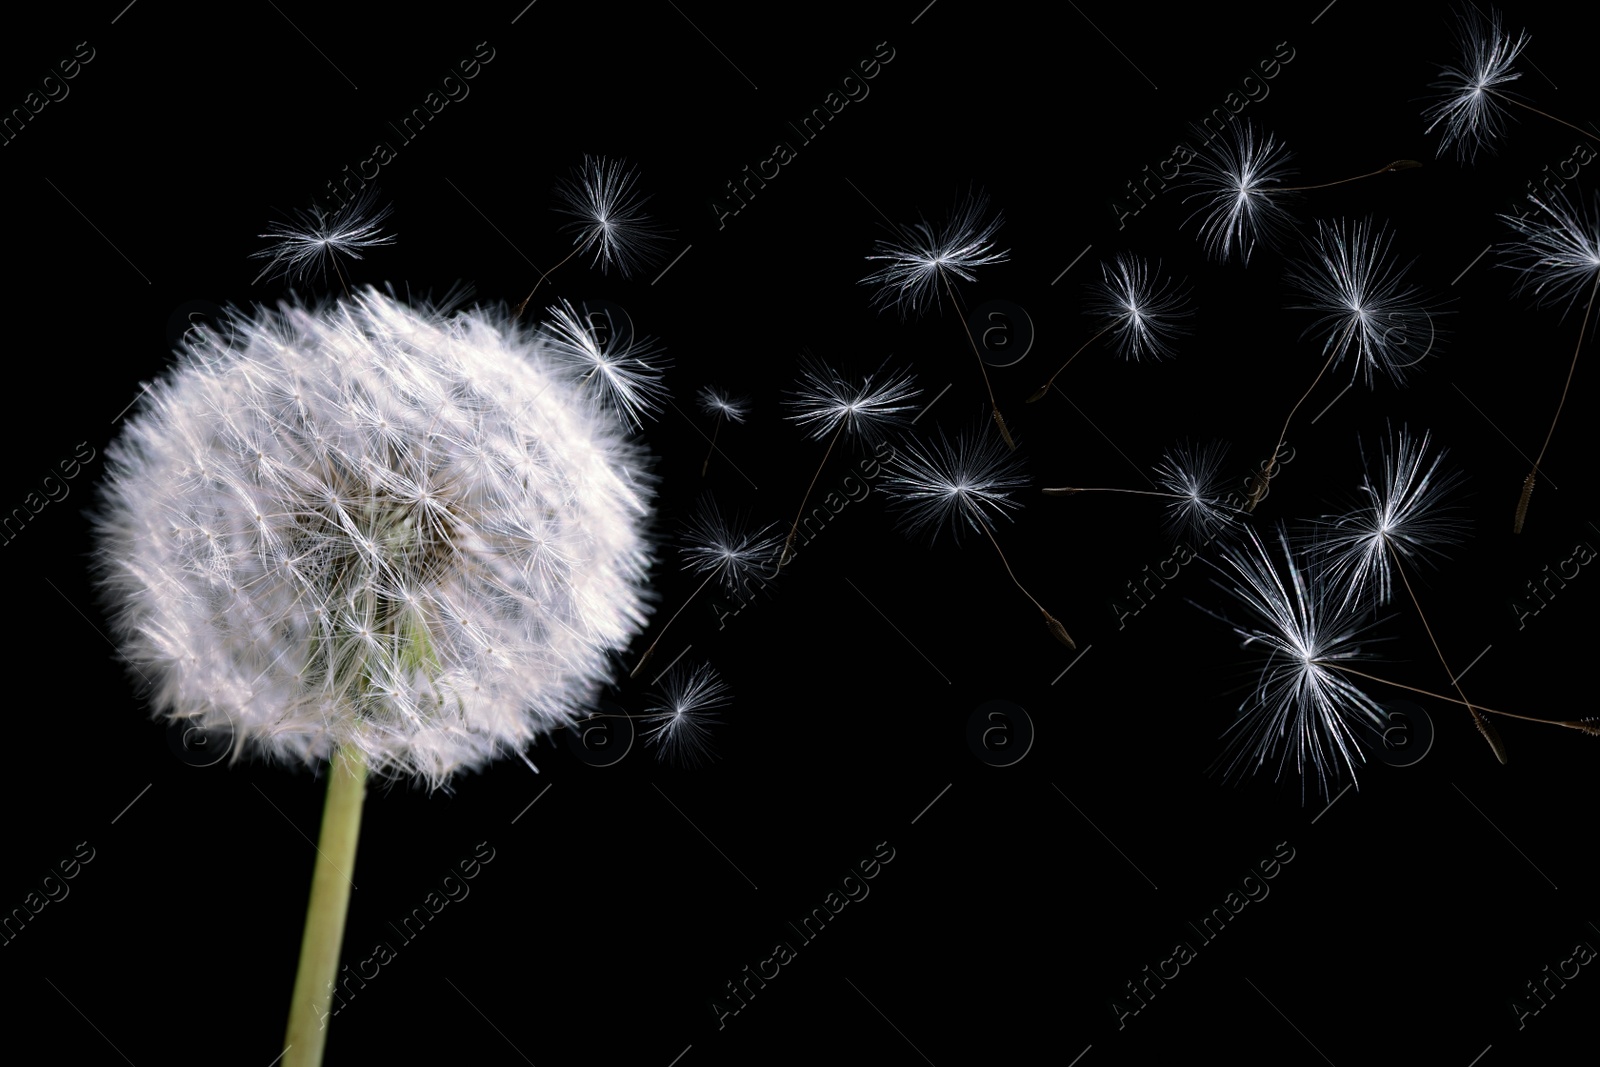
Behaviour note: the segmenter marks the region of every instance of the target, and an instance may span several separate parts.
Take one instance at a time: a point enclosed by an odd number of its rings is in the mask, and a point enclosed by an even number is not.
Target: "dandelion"
[[[1248,621],[1232,627],[1244,644],[1265,654],[1259,676],[1233,724],[1223,735],[1228,739],[1224,776],[1235,779],[1276,759],[1275,781],[1280,779],[1291,757],[1303,783],[1312,774],[1324,796],[1331,796],[1330,778],[1348,772],[1353,779],[1357,762],[1364,762],[1356,742],[1358,729],[1381,729],[1384,717],[1377,704],[1345,676],[1340,666],[1369,658],[1361,647],[1371,628],[1329,593],[1326,574],[1313,569],[1291,551],[1285,530],[1278,528],[1282,562],[1271,556],[1253,530],[1246,529],[1247,541],[1223,550],[1223,568],[1230,582],[1216,582],[1248,612]]]
[[[1404,281],[1412,263],[1399,264],[1391,253],[1393,235],[1385,224],[1374,231],[1372,218],[1359,221],[1317,222],[1308,260],[1291,263],[1287,275],[1290,286],[1300,294],[1302,302],[1292,307],[1322,314],[1306,333],[1321,338],[1333,369],[1350,357],[1355,375],[1373,388],[1375,372],[1382,372],[1397,384],[1403,384],[1407,372],[1430,352],[1438,335],[1432,323],[1436,310],[1425,301],[1419,288]],[[1412,341],[1427,336],[1428,347],[1419,356]]]
[[[1103,337],[1110,335],[1114,349],[1122,358],[1132,361],[1148,356],[1156,361],[1173,356],[1173,340],[1187,332],[1187,321],[1196,313],[1188,297],[1187,283],[1159,279],[1159,263],[1153,271],[1143,259],[1119,253],[1112,264],[1101,263],[1102,281],[1094,287],[1087,309],[1102,324],[1101,329],[1080,346],[1044,384],[1027,398],[1030,403],[1042,399],[1076,356]]]
[[[556,193],[560,206],[555,210],[573,219],[562,231],[577,234],[574,240],[578,252],[592,247],[596,264],[605,274],[614,264],[624,279],[655,260],[664,241],[664,234],[642,208],[649,198],[637,193],[638,172],[617,160],[585,156],[583,163],[573,175],[558,184]]]
[[[1184,443],[1168,448],[1155,471],[1157,489],[1145,490],[1108,487],[1055,487],[1042,490],[1047,495],[1066,496],[1089,492],[1108,492],[1168,499],[1166,529],[1175,541],[1188,537],[1199,543],[1208,543],[1243,513],[1224,492],[1220,469],[1228,447],[1219,441],[1204,446]]]
[[[976,281],[975,268],[1008,261],[1008,251],[994,249],[994,238],[1004,220],[999,213],[988,219],[988,199],[980,192],[957,202],[942,227],[936,229],[924,219],[901,229],[894,240],[877,239],[868,261],[886,261],[886,265],[861,280],[861,284],[879,286],[871,301],[874,308],[896,307],[903,318],[921,314],[930,306],[939,307],[944,293],[952,296],[950,276],[969,282]]]
[[[1294,194],[1323,189],[1392,172],[1420,167],[1415,160],[1397,160],[1369,173],[1313,185],[1287,186],[1278,183],[1293,173],[1289,166],[1290,154],[1275,138],[1249,121],[1233,124],[1225,137],[1201,130],[1208,143],[1197,155],[1188,184],[1194,190],[1184,199],[1201,201],[1187,221],[1199,220],[1198,236],[1207,254],[1224,264],[1236,256],[1245,267],[1258,242],[1280,247],[1287,233],[1294,229],[1294,219],[1287,206]]]
[[[366,774],[416,777],[432,788],[584,717],[610,675],[611,657],[645,625],[651,476],[620,420],[592,403],[544,339],[487,310],[446,317],[368,289],[329,308],[296,306],[233,315],[232,331],[190,342],[109,451],[95,561],[122,654],[150,687],[157,715],[235,737],[236,753],[313,766],[332,759],[329,793],[289,1029],[295,1062],[318,1062],[322,1046],[322,996],[335,973]]]
[[[319,265],[324,278],[328,267],[332,266],[347,297],[349,293],[338,265],[340,255],[362,260],[361,250],[392,244],[396,238],[381,231],[380,226],[392,212],[392,205],[378,207],[376,188],[369,188],[347,203],[330,211],[317,204],[310,210],[295,210],[287,221],[275,223],[260,237],[272,239],[275,243],[268,248],[253,254],[252,258],[271,258],[251,284],[270,276],[282,276],[292,280],[306,278]]]
[[[993,534],[994,521],[1020,506],[1010,495],[1029,484],[1018,460],[988,436],[976,431],[958,435],[953,443],[941,429],[938,443],[904,442],[888,462],[890,474],[882,484],[894,507],[901,512],[903,528],[914,538],[927,534],[931,544],[945,528],[958,543],[966,531],[982,532],[994,546],[1014,584],[1039,609],[1052,636],[1072,650],[1077,646],[1061,623],[1019,582]]]
[[[630,678],[638,675],[668,629],[713,579],[718,579],[729,594],[735,594],[741,585],[769,563],[777,563],[779,543],[770,525],[753,530],[741,519],[726,519],[713,497],[704,496],[687,520],[680,547],[685,569],[706,576],[685,602],[665,623],[630,673]],[[775,565],[772,574],[765,576],[768,581],[777,574]]]
[[[1586,291],[1585,311],[1561,397],[1540,450],[1524,482],[1514,521],[1514,531],[1520,534],[1540,466],[1547,451],[1570,388],[1576,365],[1593,313],[1596,295],[1600,295],[1600,193],[1591,198],[1586,212],[1578,209],[1560,192],[1549,198],[1530,197],[1540,211],[1528,219],[1507,215],[1500,216],[1521,234],[1523,239],[1506,247],[1509,266],[1521,274],[1516,291],[1533,293],[1538,304],[1564,303],[1563,317]]]
[[[649,198],[637,192],[638,172],[620,161],[586,155],[582,164],[556,185],[557,212],[573,220],[562,227],[562,232],[575,233],[573,251],[541,275],[515,311],[519,318],[544,280],[566,262],[592,248],[594,255],[593,263],[607,274],[613,265],[624,279],[655,260],[665,243],[665,233],[642,208]]]
[[[1259,239],[1275,244],[1294,223],[1278,192],[1278,183],[1293,172],[1289,166],[1290,154],[1274,137],[1248,122],[1231,125],[1228,134],[1210,142],[1197,155],[1188,184],[1194,189],[1183,201],[1200,200],[1200,204],[1187,221],[1199,220],[1199,238],[1209,256],[1224,264],[1236,255],[1246,267]]]
[[[886,261],[886,265],[860,280],[862,284],[879,286],[870,303],[878,309],[895,306],[903,319],[923,313],[930,304],[939,308],[944,294],[957,303],[951,276],[970,282],[976,281],[975,268],[1007,261],[1008,251],[994,249],[994,238],[1004,219],[998,213],[988,219],[988,199],[982,193],[972,193],[956,203],[942,228],[936,229],[925,220],[897,230],[895,240],[877,240],[867,261]],[[1016,446],[998,407],[981,353],[963,316],[963,328],[980,368],[996,426],[1009,448]]]
[[[1429,122],[1425,134],[1444,127],[1437,153],[1440,157],[1453,145],[1460,163],[1472,162],[1481,149],[1490,149],[1505,132],[1508,105],[1518,107],[1569,128],[1592,140],[1600,140],[1593,132],[1531,106],[1505,86],[1521,77],[1512,65],[1531,40],[1525,29],[1514,37],[1503,31],[1500,12],[1493,9],[1486,15],[1476,6],[1458,11],[1456,37],[1460,62],[1440,67],[1441,78],[1429,85],[1439,91],[1434,102],[1424,110],[1423,117]]]
[[[1404,277],[1410,265],[1398,266],[1391,256],[1392,237],[1386,226],[1373,230],[1371,219],[1356,222],[1318,223],[1309,260],[1291,265],[1288,277],[1304,301],[1295,307],[1323,313],[1307,332],[1322,339],[1326,359],[1308,387],[1288,412],[1270,460],[1254,480],[1246,508],[1253,510],[1265,496],[1293,417],[1329,370],[1348,359],[1354,364],[1353,377],[1362,376],[1371,389],[1377,370],[1402,385],[1408,369],[1427,355],[1438,339],[1432,320],[1437,312],[1423,299],[1418,288],[1404,284]],[[1413,355],[1411,340],[1424,334],[1424,325],[1430,342],[1420,355]]]
[[[676,667],[668,674],[660,700],[647,708],[646,719],[652,724],[645,732],[646,745],[657,745],[659,759],[690,767],[698,766],[714,755],[709,743],[711,727],[721,721],[718,712],[731,702],[731,690],[708,663],[702,663],[691,671]]]
[[[1330,582],[1346,587],[1345,606],[1350,607],[1371,598],[1378,607],[1390,602],[1392,573],[1399,575],[1448,678],[1502,765],[1508,760],[1497,730],[1467,699],[1441,649],[1405,572],[1405,566],[1436,562],[1448,547],[1460,544],[1463,524],[1446,501],[1461,481],[1458,471],[1439,471],[1445,454],[1442,450],[1428,460],[1429,434],[1424,432],[1419,442],[1403,428],[1380,447],[1381,474],[1375,478],[1369,466],[1361,489],[1367,498],[1365,505],[1324,522],[1313,550],[1327,562]]]
[[[1474,711],[1481,731],[1504,763],[1504,747],[1482,713],[1565,727],[1600,737],[1600,724],[1589,720],[1549,720],[1502,711],[1379,677],[1351,665],[1370,658],[1362,647],[1374,624],[1333,589],[1328,572],[1314,558],[1293,552],[1282,526],[1277,533],[1283,559],[1283,569],[1249,529],[1248,541],[1224,550],[1225,570],[1233,573],[1229,585],[1216,582],[1250,613],[1245,625],[1231,625],[1245,647],[1254,645],[1265,654],[1261,672],[1235,723],[1227,729],[1226,776],[1235,777],[1248,767],[1258,770],[1270,759],[1277,756],[1279,779],[1292,752],[1303,785],[1309,767],[1325,796],[1332,796],[1329,778],[1348,772],[1353,779],[1360,754],[1354,738],[1357,728],[1381,733],[1382,711],[1351,679],[1358,679],[1465,706]]]
[[[1187,442],[1168,448],[1156,469],[1157,484],[1173,498],[1167,506],[1167,531],[1175,541],[1187,537],[1199,543],[1207,543],[1238,520],[1242,512],[1223,489],[1222,466],[1229,447],[1224,443],[1215,441],[1203,446]]]
[[[1385,439],[1378,452],[1379,472],[1374,473],[1362,445],[1363,463],[1367,471],[1360,489],[1366,501],[1359,507],[1321,522],[1315,548],[1329,566],[1331,583],[1346,588],[1346,607],[1370,600],[1380,607],[1391,601],[1392,575],[1403,565],[1436,564],[1450,548],[1463,543],[1464,522],[1448,500],[1463,482],[1459,471],[1441,469],[1446,453],[1442,450],[1429,457],[1430,435],[1425,431],[1419,440],[1404,428]]]
[[[786,565],[810,496],[831,453],[841,436],[846,434],[868,443],[880,443],[890,429],[907,424],[906,415],[915,407],[910,402],[922,393],[910,371],[889,371],[886,363],[856,383],[809,354],[802,357],[799,383],[782,402],[794,413],[786,417],[803,427],[814,441],[826,439],[830,442],[803,498],[785,543],[780,565]]]
[[[581,317],[569,302],[548,308],[551,318],[542,326],[552,357],[582,375],[580,382],[626,418],[637,429],[642,428],[644,417],[659,414],[668,392],[661,380],[668,363],[660,357],[659,349],[649,340],[611,338],[603,342],[585,315]]]
[[[702,468],[702,477],[706,474],[711,456],[716,449],[716,439],[723,421],[743,423],[748,410],[748,401],[744,399],[735,399],[717,387],[707,385],[702,388],[697,398],[702,411],[714,416],[713,432]]]

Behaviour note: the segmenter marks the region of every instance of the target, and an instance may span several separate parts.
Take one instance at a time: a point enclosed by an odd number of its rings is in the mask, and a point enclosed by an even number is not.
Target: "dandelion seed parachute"
[[[976,281],[975,268],[1007,261],[1008,251],[994,249],[994,238],[1004,220],[999,213],[988,219],[988,198],[976,192],[958,201],[942,226],[937,229],[923,219],[898,232],[894,239],[877,239],[868,261],[883,261],[887,264],[861,280],[861,284],[878,286],[871,305],[880,309],[894,305],[904,319],[941,305],[944,287],[952,276],[969,282]]]
[[[1168,448],[1155,471],[1157,484],[1163,492],[1176,496],[1167,506],[1166,530],[1175,541],[1188,537],[1200,545],[1238,521],[1239,512],[1226,498],[1221,468],[1228,450],[1226,443],[1215,442],[1203,445],[1186,442]]]
[[[663,684],[661,698],[646,709],[647,721],[651,724],[645,733],[646,744],[658,746],[658,759],[689,767],[697,766],[711,758],[710,727],[721,721],[719,711],[731,702],[731,690],[709,663],[702,663],[690,671],[675,666]]]
[[[904,440],[889,463],[889,475],[882,484],[910,537],[928,536],[930,543],[946,528],[958,544],[966,531],[981,533],[994,527],[996,519],[1021,506],[1011,495],[1030,483],[1020,460],[991,435],[973,431],[961,432],[953,441],[941,430],[937,441]]]
[[[275,241],[268,248],[252,254],[252,258],[271,258],[254,281],[271,276],[282,276],[291,280],[305,280],[319,265],[324,278],[329,265],[337,271],[337,259],[340,255],[359,260],[362,250],[392,244],[395,237],[382,233],[380,226],[392,212],[392,204],[379,207],[376,188],[368,188],[348,203],[332,211],[325,211],[320,206],[292,212],[288,220],[274,224],[261,236]]]
[[[1286,532],[1280,527],[1277,535],[1284,563],[1280,564],[1247,526],[1247,541],[1224,548],[1223,567],[1230,583],[1216,582],[1249,612],[1249,622],[1232,627],[1245,645],[1265,654],[1256,684],[1226,733],[1225,776],[1234,779],[1277,758],[1276,781],[1291,760],[1303,783],[1313,775],[1323,796],[1331,796],[1330,779],[1347,772],[1353,779],[1357,762],[1364,762],[1356,738],[1357,728],[1380,729],[1385,719],[1380,707],[1338,669],[1338,665],[1367,659],[1360,645],[1370,631],[1370,623],[1345,607],[1315,563],[1293,553]]]
[[[1444,127],[1436,154],[1440,156],[1453,147],[1460,162],[1472,162],[1480,150],[1491,147],[1503,135],[1507,116],[1506,102],[1517,102],[1517,97],[1503,87],[1521,77],[1512,65],[1531,39],[1524,30],[1514,39],[1502,30],[1500,13],[1493,9],[1486,18],[1475,5],[1459,12],[1456,33],[1460,62],[1440,68],[1441,77],[1429,87],[1440,90],[1435,101],[1422,113],[1428,124],[1425,134]]]
[[[150,684],[156,713],[235,735],[236,750],[303,765],[320,765],[345,745],[359,751],[375,773],[414,776],[434,787],[584,716],[610,672],[609,658],[643,628],[648,609],[644,580],[651,554],[643,531],[654,488],[644,457],[614,413],[589,397],[545,337],[518,328],[500,311],[471,311],[448,317],[369,289],[329,306],[236,311],[227,341],[212,333],[190,342],[110,450],[95,559],[124,657]]]
[[[1231,123],[1227,133],[1212,140],[1206,132],[1207,146],[1197,155],[1188,184],[1192,190],[1183,201],[1198,200],[1199,204],[1186,222],[1199,220],[1198,237],[1208,256],[1223,264],[1237,257],[1246,267],[1258,242],[1279,245],[1286,232],[1293,230],[1294,220],[1284,203],[1294,194],[1274,188],[1293,172],[1289,165],[1290,153],[1270,135],[1248,121]]]
[[[1441,311],[1431,306],[1419,288],[1404,281],[1411,264],[1400,264],[1391,253],[1393,235],[1386,225],[1375,227],[1371,218],[1356,221],[1318,222],[1307,258],[1293,262],[1286,273],[1289,284],[1301,295],[1296,309],[1319,312],[1322,316],[1306,331],[1320,338],[1331,369],[1351,359],[1353,376],[1361,376],[1370,389],[1378,372],[1402,385],[1411,369],[1435,349],[1440,335],[1434,321]]]
[[[1113,348],[1124,359],[1134,361],[1147,357],[1157,360],[1170,358],[1174,354],[1173,341],[1188,332],[1187,320],[1195,315],[1185,284],[1161,278],[1159,264],[1153,269],[1141,258],[1119,253],[1111,264],[1102,263],[1102,281],[1095,288],[1086,310],[1109,325]]]
[[[1392,433],[1378,447],[1376,472],[1366,460],[1366,447],[1361,447],[1367,472],[1360,490],[1368,498],[1363,505],[1322,522],[1311,547],[1327,566],[1330,583],[1345,590],[1346,607],[1369,602],[1379,607],[1390,602],[1395,555],[1407,566],[1438,561],[1448,549],[1462,543],[1465,524],[1459,513],[1449,505],[1449,498],[1462,482],[1461,472],[1442,467],[1446,454],[1442,449],[1429,456],[1430,434],[1424,431],[1419,440],[1404,427]]]
[[[593,247],[593,261],[605,274],[614,265],[624,279],[655,261],[665,243],[665,234],[643,209],[649,198],[637,192],[638,172],[619,161],[587,156],[572,175],[557,185],[558,212],[572,219],[562,230],[576,234],[573,243],[581,248]]]

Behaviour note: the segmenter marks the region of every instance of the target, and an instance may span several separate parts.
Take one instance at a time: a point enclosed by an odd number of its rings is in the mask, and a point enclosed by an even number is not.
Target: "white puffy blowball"
[[[234,734],[235,751],[318,764],[348,742],[377,774],[416,776],[434,787],[584,716],[610,674],[609,657],[644,628],[650,551],[644,532],[654,481],[616,413],[591,398],[538,334],[517,328],[504,312],[415,310],[372,289],[332,306],[236,312],[228,339],[208,333],[184,350],[110,451],[96,560],[125,658],[150,685],[157,714]]]

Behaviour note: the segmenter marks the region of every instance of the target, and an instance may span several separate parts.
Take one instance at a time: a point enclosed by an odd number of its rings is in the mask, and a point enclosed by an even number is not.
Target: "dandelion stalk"
[[[1018,589],[1039,609],[1052,636],[1071,650],[1076,650],[1076,643],[1062,624],[1044,608],[1042,604],[1027,590],[1017,578],[1011,566],[988,524],[981,513],[977,512],[976,506],[969,498],[965,503],[974,513],[978,524],[983,530],[996,550],[1008,574]]]
[[[1117,325],[1114,321],[1106,326],[1089,339],[1074,352],[1050,378],[1027,398],[1026,403],[1032,403],[1038,401],[1047,395],[1056,378],[1060,376],[1075,358]]]
[[[630,678],[637,676],[653,654],[660,641],[672,624],[695,599],[708,583],[716,576],[714,572],[709,574],[679,608],[659,630],[656,637],[641,656],[638,662],[630,673]]]
[[[708,449],[703,462],[701,476],[704,477],[708,471],[709,467],[709,462],[715,451],[717,437],[720,430],[720,426],[723,420],[719,412],[714,420],[713,431],[709,442]]]
[[[329,779],[305,925],[285,1040],[286,1050],[282,1062],[287,1067],[318,1067],[322,1061],[327,1032],[326,1017],[331,1010],[357,849],[367,773],[366,761],[359,748],[346,744],[329,764]]]
[[[1596,274],[1595,283],[1591,287],[1585,313],[1560,399],[1545,439],[1529,473],[1525,479],[1514,518],[1514,534],[1522,533],[1528,506],[1542,460],[1548,448],[1568,395],[1596,298],[1600,293],[1600,273]]]
[[[527,296],[516,306],[513,315],[513,319],[521,319],[528,305],[542,283],[556,270],[583,251],[593,242],[593,235],[576,247],[566,256],[547,270],[542,272]]]
[[[1271,480],[1278,467],[1277,457],[1283,446],[1292,419],[1343,350],[1344,344],[1356,324],[1353,318],[1346,328],[1339,343],[1331,347],[1328,357],[1307,389],[1291,408],[1265,467],[1251,478],[1251,484],[1244,510],[1251,514],[1267,494]]]
[[[1503,765],[1508,764],[1508,755],[1503,742],[1494,726],[1467,698],[1454,673],[1451,669],[1428,622],[1419,600],[1410,584],[1400,557],[1393,544],[1386,542],[1385,546],[1393,560],[1395,572],[1399,574],[1433,648],[1453,687],[1470,713],[1477,728],[1493,750],[1499,762]]]
[[[1577,730],[1592,736],[1600,736],[1600,725],[1584,720],[1551,720],[1490,708],[1480,704],[1471,704],[1464,700],[1390,680],[1330,661],[1318,660],[1313,663],[1370,681],[1451,703],[1460,704],[1484,713],[1531,722],[1559,726]]]
[[[830,438],[828,446],[813,476],[803,497],[795,519],[785,540],[779,561],[779,567],[787,565],[791,556],[792,545],[797,533],[799,523],[804,514],[806,505],[821,473],[835,445],[846,428],[845,422],[841,421],[838,428]]]
[[[1008,447],[1014,451],[1017,446],[1013,439],[997,404],[982,356],[971,333],[965,314],[957,314],[961,321],[964,333],[979,365],[981,374],[991,406],[993,420]],[[947,276],[941,273],[940,277],[954,307],[960,312],[960,304]]]
[[[1376,170],[1360,175],[1323,183],[1298,186],[1262,186],[1262,192],[1269,193],[1297,192],[1319,190],[1398,171],[1420,168],[1422,165],[1418,160],[1403,159],[1392,162]]]

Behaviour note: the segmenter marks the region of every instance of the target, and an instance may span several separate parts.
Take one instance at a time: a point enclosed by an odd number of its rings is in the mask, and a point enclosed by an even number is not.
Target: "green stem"
[[[325,1046],[327,1018],[332,1007],[332,992],[343,937],[360,827],[367,769],[361,752],[347,744],[331,760],[328,787],[299,962],[285,1040],[284,1067],[319,1067]]]

